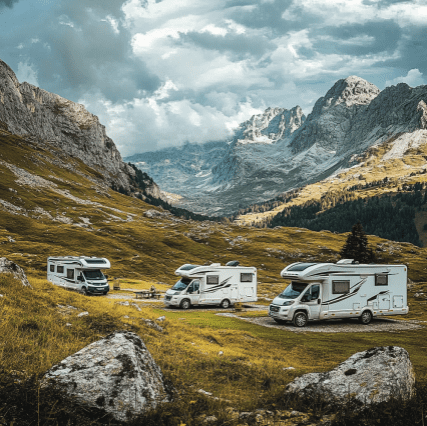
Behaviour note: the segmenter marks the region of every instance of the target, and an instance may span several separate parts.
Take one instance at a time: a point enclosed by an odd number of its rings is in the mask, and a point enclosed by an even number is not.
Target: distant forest
[[[408,242],[418,246],[422,246],[416,228],[414,219],[417,211],[427,208],[427,193],[424,182],[401,186],[397,193],[380,195],[370,198],[358,198],[358,194],[353,191],[357,189],[362,189],[357,186],[341,192],[325,194],[320,201],[310,201],[300,206],[288,207],[262,225],[266,227],[286,226],[306,228],[315,231],[328,230],[339,233],[348,232],[357,221],[361,222],[366,233],[395,241]],[[385,187],[386,179],[377,185]]]

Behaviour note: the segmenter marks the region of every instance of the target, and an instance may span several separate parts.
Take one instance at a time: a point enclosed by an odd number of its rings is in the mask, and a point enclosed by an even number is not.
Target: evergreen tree
[[[357,222],[352,228],[351,234],[348,236],[347,240],[342,249],[340,253],[341,258],[349,259],[353,259],[361,263],[370,263],[375,260],[375,256],[372,250],[368,246],[368,240],[364,230],[360,222]]]

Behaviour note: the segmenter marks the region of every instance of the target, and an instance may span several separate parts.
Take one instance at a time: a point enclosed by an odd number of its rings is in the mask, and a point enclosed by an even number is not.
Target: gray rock
[[[52,386],[62,391],[72,399],[85,406],[103,410],[119,421],[124,421],[128,419],[172,400],[172,390],[165,383],[162,373],[139,336],[134,333],[126,331],[117,331],[102,339],[89,345],[50,369],[45,375],[42,382],[42,386]]]
[[[31,289],[31,286],[23,269],[18,265],[14,262],[9,260],[5,257],[1,257],[0,260],[0,273],[7,273],[11,274],[17,279],[21,281],[23,286],[30,287]]]
[[[386,401],[393,397],[411,398],[414,394],[415,376],[407,351],[401,347],[390,346],[386,347],[378,347],[354,354],[333,370],[323,373],[309,373],[297,378],[285,388],[285,394],[297,394],[303,397],[313,397],[320,396],[329,402],[348,402],[349,396],[366,405]]]

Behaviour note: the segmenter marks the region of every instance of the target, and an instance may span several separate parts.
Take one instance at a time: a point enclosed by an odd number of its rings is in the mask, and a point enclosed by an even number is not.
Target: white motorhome
[[[180,280],[170,289],[166,293],[164,300],[165,304],[169,306],[176,306],[186,310],[192,305],[218,305],[225,309],[237,302],[253,302],[257,301],[257,269],[254,267],[248,267],[238,266],[240,262],[232,261],[223,266],[219,263],[214,263],[208,266],[204,266],[188,264],[184,264],[175,271],[175,274],[181,276]]]
[[[109,260],[105,258],[82,256],[78,257],[74,256],[66,256],[64,257],[49,257],[47,261],[47,279],[54,284],[65,288],[75,290],[86,294],[107,294],[110,289],[107,281],[107,277],[103,274],[102,269],[109,269],[111,266]]]
[[[293,263],[282,270],[281,276],[292,281],[280,295],[275,298],[269,308],[269,314],[276,322],[281,323],[292,321],[295,326],[302,327],[306,325],[309,320],[317,320],[341,318],[356,318],[363,324],[369,324],[373,317],[407,314],[409,310],[407,303],[407,266],[402,265],[359,264],[351,259],[344,259],[335,263]]]

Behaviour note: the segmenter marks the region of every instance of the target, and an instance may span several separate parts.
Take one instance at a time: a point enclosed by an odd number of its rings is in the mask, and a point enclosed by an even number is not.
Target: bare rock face
[[[109,185],[113,184],[129,192],[133,192],[136,179],[136,173],[134,169],[124,162],[113,141],[107,135],[104,127],[99,121],[98,117],[87,111],[84,106],[73,102],[25,82],[21,84],[10,67],[0,59],[0,126],[17,135],[25,137],[39,138],[57,146],[69,155],[79,158],[86,164],[96,169],[102,174]],[[154,182],[147,181],[145,191],[149,195],[159,198],[161,192]]]
[[[161,404],[172,401],[172,390],[165,384],[162,373],[139,336],[134,333],[126,331],[117,331],[96,342],[91,344],[51,368],[45,375],[43,381],[43,386],[53,386],[65,393],[72,399],[85,406],[100,409],[113,416],[116,420],[123,421],[140,414]]]
[[[12,261],[9,260],[5,257],[1,257],[0,260],[0,273],[8,273],[13,275],[14,277],[22,282],[23,286],[30,287],[31,289],[31,286],[23,269],[18,265]]]
[[[331,402],[348,402],[349,396],[366,405],[386,401],[393,397],[411,398],[414,394],[415,378],[411,362],[407,351],[401,347],[389,346],[387,347],[378,347],[354,354],[336,368],[327,373],[309,373],[297,378],[286,387],[285,392],[289,394],[296,394],[309,398],[319,396]]]

